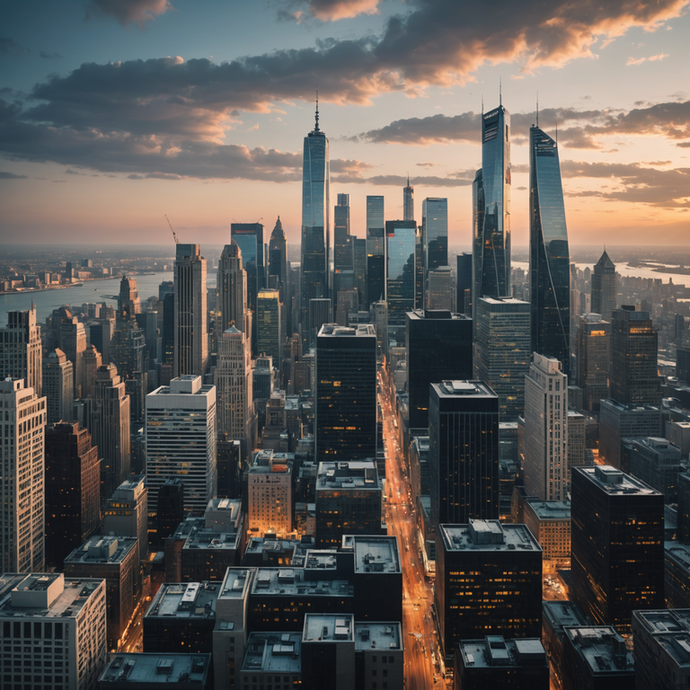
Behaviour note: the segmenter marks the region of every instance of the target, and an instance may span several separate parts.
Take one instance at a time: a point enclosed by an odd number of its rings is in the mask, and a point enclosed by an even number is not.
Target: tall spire
[[[502,77],[499,77],[499,105],[502,105]]]
[[[407,173],[407,187],[411,186],[410,185],[409,177],[409,173]]]
[[[319,119],[318,98],[318,89],[316,89],[316,99],[315,120],[315,128],[315,132],[321,131],[319,129]]]

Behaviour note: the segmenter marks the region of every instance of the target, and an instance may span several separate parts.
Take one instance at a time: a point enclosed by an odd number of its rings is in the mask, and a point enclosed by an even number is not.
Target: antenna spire
[[[411,186],[410,185],[409,178],[409,173],[407,173],[407,187]]]
[[[318,97],[318,87],[316,90],[316,99],[315,120],[315,128],[315,132],[321,131],[319,129],[319,118]]]
[[[499,77],[499,105],[502,106],[502,77]]]

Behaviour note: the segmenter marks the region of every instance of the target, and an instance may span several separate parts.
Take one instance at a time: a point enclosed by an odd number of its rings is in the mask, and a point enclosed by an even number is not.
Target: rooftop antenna
[[[409,178],[409,171],[407,174],[407,187],[411,186],[410,185]]]
[[[315,128],[315,132],[321,131],[319,129],[319,119],[318,98],[318,87],[316,90],[316,99],[315,120]]]
[[[502,106],[502,77],[499,77],[499,106]]]
[[[484,111],[484,107],[483,96],[482,94],[481,101],[481,111],[483,117]]]

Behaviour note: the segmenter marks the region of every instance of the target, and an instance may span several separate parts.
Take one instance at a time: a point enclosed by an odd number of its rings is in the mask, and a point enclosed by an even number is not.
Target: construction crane
[[[167,215],[164,214],[165,217],[171,230],[174,240],[176,244],[180,244],[178,239],[171,223],[168,218]]]

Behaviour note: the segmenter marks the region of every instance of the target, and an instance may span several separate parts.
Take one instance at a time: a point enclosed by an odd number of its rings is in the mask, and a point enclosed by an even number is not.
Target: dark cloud
[[[62,58],[62,54],[61,56],[58,52],[51,53],[41,50],[39,53],[39,57],[43,58],[44,59],[51,59]]]
[[[96,15],[100,15],[115,18],[123,27],[136,22],[142,28],[147,21],[152,20],[173,8],[168,0],[90,0],[87,6],[87,20]]]
[[[28,50],[9,37],[0,36],[0,54],[20,54],[25,52],[29,52]]]
[[[684,142],[680,142],[676,144],[677,147],[686,148],[690,148],[690,141],[686,141]]]
[[[277,11],[280,19],[287,20],[289,16],[295,21],[299,20],[305,11],[310,15],[322,21],[335,21],[341,19],[351,18],[363,14],[373,14],[378,13],[378,6],[381,0],[288,0],[284,3],[289,9],[282,8]]]
[[[0,180],[5,179],[27,179],[28,176],[24,175],[19,175],[9,172],[4,171],[0,171]]]

